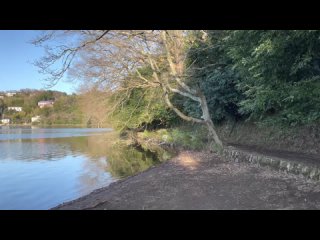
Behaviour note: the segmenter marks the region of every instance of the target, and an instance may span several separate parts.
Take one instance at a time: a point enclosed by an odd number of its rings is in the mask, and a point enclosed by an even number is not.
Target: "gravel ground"
[[[173,159],[139,174],[114,183],[107,187],[99,189],[88,195],[71,202],[58,206],[53,210],[157,210],[166,209],[170,210],[223,209],[280,209],[320,209],[320,183],[306,179],[302,177],[247,163],[224,162],[218,155],[206,152],[183,151]]]

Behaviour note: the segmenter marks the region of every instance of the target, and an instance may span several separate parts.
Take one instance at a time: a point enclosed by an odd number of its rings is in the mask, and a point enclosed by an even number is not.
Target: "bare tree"
[[[107,94],[95,88],[83,88],[82,87],[81,92],[79,99],[79,106],[81,110],[84,114],[84,120],[87,125],[91,124],[95,125],[99,128],[101,127],[103,123],[105,123],[107,119],[108,113],[111,110],[107,107],[109,107],[107,103]]]
[[[60,80],[67,71],[72,78],[84,81],[89,81],[96,86],[102,86],[111,92],[120,90],[129,93],[130,89],[141,88],[155,88],[163,91],[165,102],[177,115],[183,119],[194,123],[205,124],[211,137],[219,147],[224,147],[216,132],[215,127],[211,119],[206,99],[204,95],[197,86],[189,85],[186,83],[188,68],[186,62],[188,51],[193,41],[191,31],[175,30],[162,31],[142,30],[126,30],[120,31],[102,30],[86,31],[52,31],[46,32],[32,42],[36,45],[44,46],[47,54],[41,59],[36,64],[42,72],[50,75],[49,82],[53,84]],[[198,102],[202,112],[202,116],[200,119],[186,115],[173,104],[170,100],[170,94],[178,94]],[[150,66],[152,70],[152,77],[147,77],[140,73],[140,69],[144,66]],[[202,40],[205,41],[206,37],[205,31],[199,31]],[[51,41],[55,41],[55,47],[43,44]],[[58,39],[63,37],[63,44],[57,44]],[[127,79],[134,72],[138,77]],[[69,37],[70,41],[64,39]],[[120,99],[118,103],[120,104],[122,100]]]

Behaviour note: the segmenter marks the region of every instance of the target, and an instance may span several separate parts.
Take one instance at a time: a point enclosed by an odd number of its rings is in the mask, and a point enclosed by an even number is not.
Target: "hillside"
[[[9,119],[11,124],[28,124],[32,123],[32,118],[38,116],[39,121],[35,121],[34,124],[38,123],[43,124],[82,124],[82,113],[79,108],[78,101],[77,102],[78,96],[74,94],[73,95],[69,95],[63,92],[47,90],[21,89],[23,90],[15,91],[0,92],[0,117],[2,120]],[[54,102],[53,106],[49,106],[41,108],[37,104],[42,101],[50,101]]]

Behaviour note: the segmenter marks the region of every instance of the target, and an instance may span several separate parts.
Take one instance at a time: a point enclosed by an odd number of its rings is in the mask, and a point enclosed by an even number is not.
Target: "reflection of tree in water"
[[[25,162],[37,161],[42,160],[48,161],[55,160],[59,160],[64,158],[67,156],[72,154],[67,146],[61,143],[57,143],[49,139],[15,139],[17,140],[7,141],[1,142],[0,147],[0,158],[3,159],[8,159],[6,158],[17,160],[21,160]]]
[[[58,145],[62,152],[68,151],[70,153],[75,156],[83,155],[87,159],[83,162],[82,171],[79,181],[81,191],[85,192],[106,184],[115,179],[126,177],[145,170],[152,166],[170,158],[170,154],[162,149],[161,148],[153,149],[152,151],[138,147],[129,146],[119,140],[118,134],[114,133],[105,134],[81,137],[47,139],[45,140],[49,144]]]
[[[112,150],[108,154],[108,170],[112,175],[112,176],[120,178],[129,176],[146,169],[159,162],[159,161],[153,152],[145,151],[128,146],[122,145],[123,144],[118,144],[113,146],[110,150]]]
[[[163,157],[158,157],[157,150],[155,153],[138,148],[131,147],[124,144],[119,144],[119,139],[117,134],[105,134],[79,137],[61,138],[25,139],[21,139],[13,141],[5,141],[0,144],[0,161],[8,159],[12,159],[27,162],[32,161],[36,162],[41,161],[41,164],[36,164],[36,171],[41,170],[50,172],[46,181],[57,181],[58,184],[65,184],[66,188],[61,189],[61,191],[71,191],[66,194],[75,198],[88,193],[98,188],[108,185],[115,180],[121,178],[126,177],[149,168],[149,167],[162,161]],[[55,179],[63,176],[67,177],[64,179]]]
[[[69,145],[68,147],[72,152],[74,155],[81,153],[82,155],[86,155],[88,158],[92,159],[96,159],[107,156],[106,155],[106,147],[105,149],[106,142],[104,141],[106,137],[103,135],[96,135],[92,136],[78,137],[70,138],[70,140],[65,142],[64,139],[61,139],[64,143]]]
[[[170,154],[163,150],[159,148],[152,151],[147,149],[143,149],[140,145],[139,147],[128,146],[124,144],[119,143],[114,145],[113,145],[108,153],[108,170],[112,175],[114,177],[121,178],[133,175],[137,173],[145,170],[156,164],[157,164],[170,158]]]
[[[95,161],[98,168],[111,173],[112,177],[116,178],[120,178],[129,176],[145,170],[154,165],[170,158],[171,156],[168,152],[160,148],[153,149],[152,151],[138,147],[129,146],[119,140],[117,133],[107,133],[107,134],[92,136],[75,138],[75,141],[70,141],[70,148],[74,152],[80,152],[88,157],[91,161]],[[88,168],[93,166],[88,163]]]
[[[115,179],[117,179],[129,176],[145,170],[152,166],[170,158],[172,156],[161,148],[152,149],[152,151],[138,147],[129,146],[119,140],[118,134],[112,133],[107,133],[107,134],[84,137],[79,137],[73,138],[68,141],[69,147],[74,154],[80,154],[86,156],[87,160],[83,163],[83,174],[80,175],[79,181],[81,193],[85,194],[98,187],[107,185]]]

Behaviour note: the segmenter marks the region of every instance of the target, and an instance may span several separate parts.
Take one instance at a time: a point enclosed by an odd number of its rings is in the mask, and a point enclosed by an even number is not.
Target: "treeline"
[[[212,120],[217,124],[221,123],[227,120],[234,121],[244,121],[249,120],[260,124],[281,126],[286,127],[316,123],[320,117],[320,30],[220,30],[218,31],[206,31],[205,41],[196,39],[188,52],[185,76],[187,84],[192,87],[199,87],[206,97]],[[119,101],[119,108],[113,112],[111,119],[116,126],[121,129],[132,128],[154,128],[160,126],[171,126],[181,124],[181,119],[174,114],[163,101],[163,92],[148,88],[139,87],[131,90],[129,94],[126,90],[112,96],[109,100],[114,102]],[[202,113],[198,102],[180,95],[173,95],[170,100],[185,113],[194,117],[201,118]],[[151,73],[150,67],[140,68],[140,73],[147,77]],[[133,74],[127,79],[138,78],[138,74]],[[125,93],[127,97],[123,99]]]

